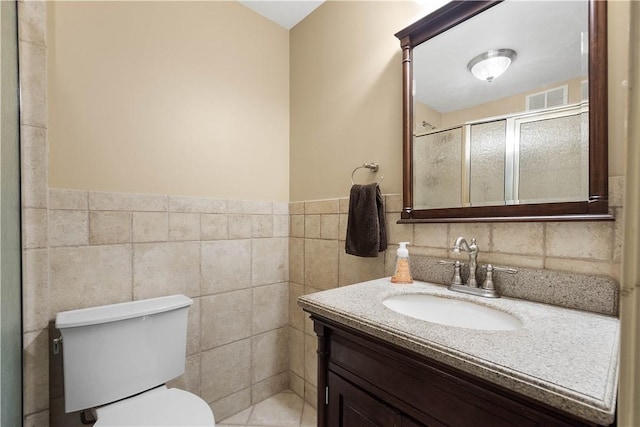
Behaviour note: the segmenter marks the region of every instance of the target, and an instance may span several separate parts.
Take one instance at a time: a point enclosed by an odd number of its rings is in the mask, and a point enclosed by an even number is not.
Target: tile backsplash
[[[524,272],[520,277],[510,277],[502,283],[496,276],[496,285],[503,285],[505,294],[511,296],[615,315],[618,309],[617,303],[622,241],[622,206],[624,181],[623,177],[609,177],[610,209],[616,221],[487,223],[451,223],[397,224],[402,207],[401,195],[385,195],[385,206],[389,247],[376,258],[361,258],[345,254],[344,250],[348,209],[348,198],[290,203],[289,278],[289,332],[290,388],[316,406],[316,358],[317,342],[312,323],[296,303],[296,299],[302,295],[392,275],[395,264],[395,256],[399,241],[408,241],[410,256],[419,258],[423,267],[440,259],[466,259],[466,254],[455,255],[450,249],[457,237],[476,238],[480,251],[477,262],[518,268]],[[572,288],[556,289],[540,282],[522,284],[525,277],[563,277],[575,284]],[[449,273],[438,267],[444,285],[449,279]],[[579,280],[584,275],[602,277],[587,282]]]
[[[61,311],[180,293],[193,298],[194,303],[190,310],[186,373],[172,383],[199,395],[211,405],[217,418],[224,418],[286,388],[288,384],[288,299],[288,246],[289,219],[287,203],[233,201],[140,194],[110,193],[49,189],[49,209],[24,219],[25,236],[36,235],[36,230],[48,229],[48,238],[26,239],[25,260],[28,280],[25,284],[25,413],[33,416],[50,408],[51,426],[71,423],[61,411],[62,388],[53,386],[47,394],[49,378],[48,368],[49,322]]]

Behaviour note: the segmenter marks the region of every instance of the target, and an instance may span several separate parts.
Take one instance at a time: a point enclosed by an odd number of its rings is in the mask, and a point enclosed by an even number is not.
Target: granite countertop
[[[614,417],[619,358],[619,320],[613,317],[510,298],[491,299],[451,292],[445,286],[417,281],[410,285],[397,285],[384,278],[303,296],[298,299],[298,304],[307,311],[340,323],[446,364],[590,421],[602,424],[612,424]],[[512,314],[523,323],[523,328],[507,331],[475,330],[449,326],[419,320],[393,311],[381,303],[386,297],[405,293],[422,293],[470,301]]]

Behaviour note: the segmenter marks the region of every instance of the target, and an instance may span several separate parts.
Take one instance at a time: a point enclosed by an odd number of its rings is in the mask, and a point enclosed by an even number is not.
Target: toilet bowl
[[[202,398],[183,390],[161,386],[127,399],[108,405],[93,410],[97,420],[93,427],[148,426],[215,426],[215,421],[209,405]]]
[[[195,394],[175,388],[168,388],[165,383],[184,374],[186,354],[187,321],[188,309],[194,302],[183,294],[63,312],[56,314],[56,328],[60,330],[63,353],[63,365],[65,413],[91,410],[96,418],[95,427],[154,426],[215,426],[214,416],[208,404]]]

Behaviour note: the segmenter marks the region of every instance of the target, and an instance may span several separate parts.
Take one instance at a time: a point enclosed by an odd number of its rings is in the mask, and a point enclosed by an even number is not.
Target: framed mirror
[[[505,0],[501,1],[453,1],[396,34],[401,43],[403,78],[403,209],[399,223],[425,222],[612,220],[608,210],[607,77],[607,2],[598,0],[530,1]]]

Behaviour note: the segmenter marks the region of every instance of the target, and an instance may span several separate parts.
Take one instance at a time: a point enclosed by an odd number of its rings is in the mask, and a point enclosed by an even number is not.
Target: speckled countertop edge
[[[431,358],[590,421],[605,424],[613,423],[618,375],[619,339],[618,320],[612,317],[509,298],[489,299],[449,292],[444,286],[421,282],[410,285],[394,285],[386,278],[302,296],[297,303],[306,310]],[[388,296],[403,293],[424,293],[474,302],[512,314],[524,323],[523,328],[513,331],[480,331],[435,324],[395,313],[382,305],[382,300]]]

